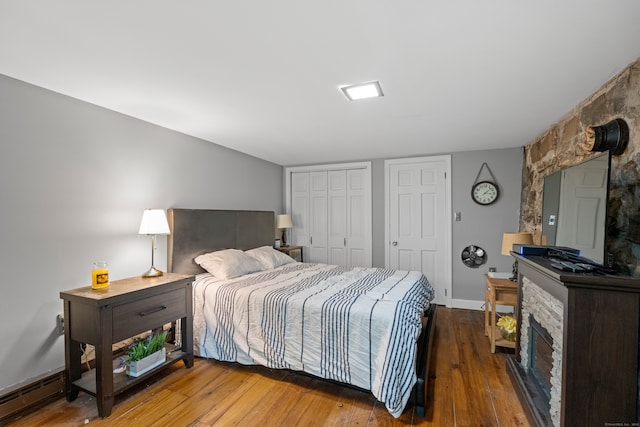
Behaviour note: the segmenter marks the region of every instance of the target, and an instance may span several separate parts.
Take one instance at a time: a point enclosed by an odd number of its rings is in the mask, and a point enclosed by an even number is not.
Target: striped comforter
[[[402,413],[415,382],[416,342],[421,330],[421,317],[433,296],[433,290],[422,273],[371,268],[349,268],[322,264],[294,263],[277,268],[222,281],[208,274],[199,275],[194,284],[194,347],[197,355],[220,360],[303,371],[319,377],[350,384],[369,390],[396,418]]]

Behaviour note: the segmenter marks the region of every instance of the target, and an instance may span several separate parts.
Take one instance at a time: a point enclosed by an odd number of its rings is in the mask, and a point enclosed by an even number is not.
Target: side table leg
[[[496,297],[495,289],[492,286],[491,299],[492,304],[491,311],[491,321],[490,328],[491,350],[491,354],[495,353],[496,343],[495,333],[496,317],[496,310],[497,308],[495,303]]]
[[[485,303],[484,324],[484,330],[485,336],[489,336],[489,291],[487,288],[485,291]]]
[[[185,317],[180,320],[181,324],[182,336],[182,351],[187,354],[182,358],[186,368],[190,368],[194,366],[193,343],[193,323],[191,317]],[[190,313],[193,307],[188,307]]]
[[[113,364],[111,356],[111,345],[106,349],[99,345],[96,348],[96,369],[95,373],[96,377],[96,399],[98,411],[98,415],[102,418],[108,417],[111,413],[114,399],[113,386]],[[108,354],[104,354],[107,349]]]
[[[81,358],[80,343],[72,341],[66,347],[65,356],[66,360],[65,379],[65,396],[67,401],[71,402],[77,398],[79,391],[73,384],[73,382],[81,378]]]
[[[81,351],[79,342],[72,340],[71,335],[72,328],[70,302],[68,301],[64,301],[64,317],[66,320],[64,335],[65,347],[65,396],[66,400],[70,402],[76,399],[79,393],[79,389],[73,385],[73,382],[81,378],[82,373],[81,362]]]

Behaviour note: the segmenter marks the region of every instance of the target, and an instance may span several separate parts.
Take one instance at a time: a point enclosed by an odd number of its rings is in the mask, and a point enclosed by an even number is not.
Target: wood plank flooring
[[[111,416],[102,420],[98,417],[95,399],[82,391],[73,403],[60,399],[11,421],[11,426],[78,426],[88,424],[95,426],[336,426],[528,426],[526,418],[505,369],[505,357],[511,349],[491,355],[489,341],[484,335],[484,312],[438,307],[432,368],[429,383],[431,401],[424,418],[416,416],[412,407],[408,407],[398,419],[393,418],[382,405],[369,393],[296,373],[213,361],[196,358],[195,367],[186,370],[181,362],[150,378],[145,384],[117,396]]]

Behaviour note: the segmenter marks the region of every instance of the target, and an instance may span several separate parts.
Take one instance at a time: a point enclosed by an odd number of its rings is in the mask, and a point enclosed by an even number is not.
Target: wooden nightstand
[[[300,246],[289,245],[289,246],[280,247],[275,249],[288,255],[294,259],[299,262],[304,262],[303,259],[303,248],[304,247]]]
[[[499,305],[514,307],[514,314],[517,303],[517,283],[508,279],[491,278],[488,274],[485,274],[486,280],[485,303],[485,335],[489,337],[491,348],[491,353],[495,353],[496,346],[506,347],[515,349],[515,343],[502,338],[499,329],[496,325],[496,307]]]
[[[65,389],[67,401],[73,401],[81,389],[96,397],[99,416],[104,418],[110,415],[115,395],[135,385],[165,366],[183,360],[187,368],[193,367],[192,290],[193,276],[169,273],[165,273],[162,277],[150,278],[135,277],[111,282],[109,288],[94,290],[89,286],[61,292],[60,296],[64,301],[65,337]],[[128,377],[125,373],[113,373],[114,366],[112,344],[173,322],[180,318],[181,334],[181,347],[168,349],[166,362],[159,367],[137,378]],[[95,346],[95,369],[82,373],[81,360],[81,342]]]

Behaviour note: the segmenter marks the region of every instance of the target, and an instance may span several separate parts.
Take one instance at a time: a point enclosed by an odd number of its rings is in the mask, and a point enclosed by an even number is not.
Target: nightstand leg
[[[485,303],[484,324],[484,330],[485,336],[489,336],[489,291],[487,288],[485,291]]]
[[[192,323],[189,318],[183,318],[179,321],[181,322],[182,340],[182,351],[188,354],[182,358],[186,368],[192,368],[194,364],[193,347],[193,327]],[[191,307],[188,308],[191,310]]]
[[[81,358],[80,343],[72,341],[67,346],[65,354],[67,359],[66,361],[65,380],[65,394],[66,400],[70,402],[76,399],[79,393],[79,389],[73,385],[73,382],[81,378]]]
[[[491,300],[492,304],[491,309],[491,318],[490,331],[491,349],[491,353],[495,353],[496,344],[495,337],[496,314],[496,308],[495,303],[496,299],[495,290],[492,286],[491,296]]]
[[[99,416],[102,418],[108,417],[111,413],[114,400],[113,356],[112,348],[113,338],[112,320],[113,313],[110,307],[102,310],[100,318],[100,331],[99,338],[95,345],[96,368],[95,372],[96,378],[96,398]]]
[[[96,369],[95,373],[96,377],[96,398],[99,416],[102,418],[108,417],[111,413],[114,399],[113,386],[113,366],[111,348],[110,344],[107,350],[103,346],[97,345],[96,348]],[[108,354],[104,353],[108,350]]]
[[[71,339],[71,313],[69,301],[64,301],[64,317],[66,320],[65,330],[64,334],[65,346],[65,394],[66,400],[70,402],[76,399],[79,393],[79,389],[73,385],[73,382],[81,378],[82,371],[81,366],[81,356],[80,343]]]

